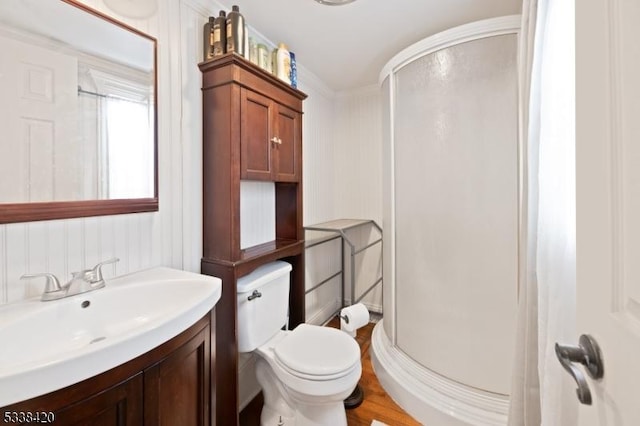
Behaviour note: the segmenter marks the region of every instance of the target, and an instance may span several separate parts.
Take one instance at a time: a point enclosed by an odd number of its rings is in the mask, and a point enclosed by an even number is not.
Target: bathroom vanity
[[[212,358],[210,341],[215,338],[213,320],[214,316],[212,311],[176,337],[152,350],[124,364],[81,382],[39,397],[20,402],[0,409],[0,414],[8,419],[27,419],[39,415],[39,423],[44,423],[43,419],[53,419],[52,424],[72,425],[77,424],[110,425],[206,425],[210,425],[210,395],[216,391],[210,387],[210,377]],[[39,385],[34,381],[34,388]]]
[[[95,425],[210,425],[215,411],[214,351],[211,344],[215,339],[215,305],[221,294],[221,279],[168,268],[158,267],[109,280],[103,288],[51,301],[33,299],[0,307],[0,339],[3,343],[0,362],[0,421],[9,424],[52,423],[66,425],[90,424]]]

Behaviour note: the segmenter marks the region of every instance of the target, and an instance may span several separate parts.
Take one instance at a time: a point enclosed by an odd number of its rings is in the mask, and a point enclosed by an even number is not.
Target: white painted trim
[[[340,91],[336,93],[336,99],[352,99],[353,97],[362,96],[372,95],[381,93],[379,85],[374,83],[369,85],[347,90]]]
[[[331,88],[314,73],[307,68],[299,62],[297,63],[298,79],[298,87],[302,86],[305,91],[307,86],[312,89],[316,90],[320,94],[332,101],[335,98],[336,94]]]
[[[383,313],[383,309],[382,305],[378,304],[361,301],[361,302],[358,303],[362,303],[369,311],[374,313],[377,314],[381,314]],[[352,303],[350,299],[345,299],[345,304],[347,307],[351,305],[352,305]]]
[[[371,344],[371,358],[375,373],[386,392],[404,409],[417,420],[424,424],[441,424],[445,421],[447,425],[506,426],[509,407],[509,397],[470,387],[449,379],[427,369],[413,360],[391,343],[384,331],[382,319],[374,328]]]
[[[190,7],[192,10],[206,18],[209,14],[213,14],[213,11],[217,9],[228,10],[231,9],[216,1],[208,0],[182,0],[182,3],[186,6]]]
[[[487,37],[507,34],[518,33],[521,25],[521,19],[520,15],[511,15],[507,16],[488,19],[459,26],[428,37],[408,47],[397,54],[384,66],[379,76],[379,84],[381,86],[386,77],[396,72],[409,63],[421,57],[445,48],[462,43]]]
[[[391,288],[390,309],[393,320],[391,327],[392,333],[391,339],[394,345],[397,343],[397,315],[396,266],[396,196],[395,185],[396,179],[395,162],[395,112],[394,105],[396,104],[395,81],[395,74],[389,74],[389,89],[390,93],[389,97],[390,103],[389,108],[390,124],[389,122],[390,154],[389,161],[391,162],[390,167],[390,175],[391,179],[390,190],[391,216],[390,224],[386,224],[390,227],[391,242],[391,257],[390,264]]]

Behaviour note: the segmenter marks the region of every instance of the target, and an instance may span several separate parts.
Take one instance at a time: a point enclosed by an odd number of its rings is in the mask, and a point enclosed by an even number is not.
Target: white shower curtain
[[[556,359],[554,349],[554,342],[574,342],[577,338],[575,334],[575,118],[574,7],[573,0],[526,0],[523,4],[523,27],[520,51],[521,104],[524,148],[526,147],[524,195],[527,206],[523,215],[523,226],[527,231],[521,251],[522,258],[521,265],[525,270],[521,277],[518,337],[509,425],[571,426],[577,423],[577,403],[573,384]]]
[[[540,402],[538,368],[538,296],[535,264],[537,233],[537,168],[538,160],[537,143],[532,142],[538,140],[539,108],[529,109],[531,98],[537,98],[538,79],[531,80],[534,75],[539,75],[539,71],[533,72],[536,36],[541,30],[537,28],[536,21],[544,22],[545,2],[541,2],[539,10],[537,0],[523,0],[520,36],[518,49],[519,129],[520,146],[523,153],[522,168],[521,199],[519,284],[519,300],[518,321],[509,418],[509,426],[527,426],[540,425]],[[540,63],[534,63],[538,68]]]

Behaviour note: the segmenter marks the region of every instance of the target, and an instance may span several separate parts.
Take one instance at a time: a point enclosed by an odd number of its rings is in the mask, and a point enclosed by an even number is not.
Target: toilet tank
[[[275,261],[260,267],[237,281],[238,327],[238,352],[250,352],[266,342],[277,333],[286,324],[288,315],[290,273],[292,266],[288,263],[281,261]]]

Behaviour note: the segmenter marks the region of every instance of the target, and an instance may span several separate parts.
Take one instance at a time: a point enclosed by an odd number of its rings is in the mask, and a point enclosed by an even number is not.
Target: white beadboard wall
[[[158,265],[199,272],[202,249],[201,233],[202,225],[202,132],[201,75],[197,66],[202,54],[202,27],[208,16],[230,7],[215,1],[199,0],[160,0],[156,15],[146,20],[133,20],[115,14],[100,0],[84,0],[85,4],[158,38],[159,166],[160,211],[149,213],[4,225],[0,225],[0,304],[38,295],[44,286],[36,280],[24,284],[18,277],[27,272],[50,271],[64,278],[74,271],[91,266],[100,261],[115,256],[121,259],[120,263],[104,268],[107,278]],[[303,133],[304,189],[304,224],[312,224],[339,218],[371,218],[379,222],[381,216],[381,174],[380,95],[377,87],[369,87],[352,92],[335,93],[300,63],[299,68],[299,87],[310,96],[304,103]],[[307,319],[320,322],[323,314],[336,308],[339,298],[338,284],[330,283],[307,297]],[[329,272],[340,264],[338,251],[329,245],[308,253],[307,284],[310,289],[324,267]],[[251,244],[270,239],[264,231],[266,222],[273,220],[261,213],[262,208],[257,207],[255,216],[242,217],[247,229],[255,229],[242,237]],[[261,202],[269,204],[269,198],[263,196]],[[255,193],[256,187],[250,188],[248,193]],[[372,303],[377,305],[375,293]]]
[[[337,172],[334,176],[333,186],[336,192],[336,218],[373,219],[380,227],[382,223],[382,102],[380,86],[372,85],[351,91],[339,93],[336,97],[337,127],[338,131],[335,158]],[[382,269],[381,245],[376,245],[356,256],[355,275],[356,297],[360,296],[381,274]],[[363,247],[378,238],[379,234],[370,226],[363,226],[346,232],[357,247]],[[371,311],[382,312],[382,286],[378,285],[362,301]],[[351,276],[349,254],[345,249],[345,266],[347,277]],[[350,303],[350,283],[346,283],[348,303]]]
[[[382,215],[382,116],[381,91],[378,84],[351,91],[338,93],[335,102],[337,132],[336,137],[335,170],[333,186],[336,194],[336,218],[349,218],[372,219],[381,225]]]

